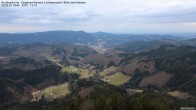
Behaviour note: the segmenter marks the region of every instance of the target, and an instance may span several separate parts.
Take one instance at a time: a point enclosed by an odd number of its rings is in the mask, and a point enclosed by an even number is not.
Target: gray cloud
[[[181,31],[196,31],[196,0],[191,0],[187,1],[187,0],[112,0],[82,0],[88,2],[84,5],[59,5],[61,6],[54,5],[40,6],[32,8],[4,8],[0,7],[0,31],[4,32],[8,32],[10,31],[14,32],[37,31],[41,31],[46,29],[57,30],[59,29],[64,30],[68,30],[72,29],[77,30],[93,31],[126,32],[140,31],[153,32],[164,32],[168,31],[168,26],[171,30],[176,32]],[[178,28],[183,24],[184,28]],[[10,28],[11,27],[18,27],[18,29]],[[29,27],[27,28],[21,28],[23,27]]]

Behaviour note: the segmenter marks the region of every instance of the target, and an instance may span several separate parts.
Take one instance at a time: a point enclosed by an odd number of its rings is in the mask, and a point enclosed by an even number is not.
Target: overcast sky
[[[38,7],[31,7],[23,8],[25,7],[15,8],[10,8],[0,7],[0,32],[34,32],[38,31],[59,30],[83,30],[89,32],[95,32],[100,31],[118,33],[167,33],[190,32],[196,32],[196,0],[77,0],[80,1],[84,1],[87,3],[82,5],[77,4],[73,5],[38,5]],[[1,1],[14,1],[12,0],[0,0]],[[26,1],[36,1],[34,0],[23,0]],[[47,0],[50,1],[58,1],[56,0]],[[20,0],[13,0],[16,1],[22,1]]]

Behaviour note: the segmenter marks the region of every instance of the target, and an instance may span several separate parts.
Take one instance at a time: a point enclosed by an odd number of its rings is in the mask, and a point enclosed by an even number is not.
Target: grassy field
[[[191,97],[192,96],[185,92],[176,91],[172,91],[174,92],[168,92],[168,94],[174,97],[182,99],[186,99]]]
[[[119,72],[112,75],[108,76],[105,77],[105,81],[106,81],[111,84],[118,86],[121,85],[125,83],[131,79],[131,77],[123,74]]]
[[[111,67],[106,69],[99,74],[102,76],[107,76],[109,73],[117,71],[115,70],[117,69],[113,66]]]
[[[64,72],[68,73],[73,74],[71,73],[76,73],[80,75],[80,79],[86,78],[90,78],[88,77],[95,75],[92,73],[88,71],[90,70],[85,69],[77,68],[73,66],[67,66],[61,69],[61,73],[66,73]]]
[[[58,66],[63,67],[63,65],[59,63],[61,60],[54,57],[48,56],[47,54],[46,58],[47,56],[47,59],[54,63],[56,63]]]
[[[132,95],[136,93],[142,93],[143,91],[144,90],[136,89],[126,89],[127,93],[130,95]]]
[[[79,70],[75,67],[73,66],[67,66],[61,69],[61,71],[62,73],[66,72],[67,73],[75,73]]]
[[[78,71],[80,75],[81,80],[83,78],[88,78],[93,75],[86,69],[79,69]]]
[[[46,54],[47,59],[53,62],[60,62],[61,60],[51,56],[47,55]]]
[[[70,93],[69,89],[68,88],[68,83],[63,83],[65,84],[62,84],[54,86],[49,87],[43,90],[41,90],[40,95],[41,96],[45,95],[44,96],[44,98],[47,99],[57,99],[65,96],[69,93]]]

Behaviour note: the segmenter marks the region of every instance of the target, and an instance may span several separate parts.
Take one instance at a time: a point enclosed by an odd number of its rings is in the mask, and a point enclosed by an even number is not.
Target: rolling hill
[[[1,44],[0,49],[0,109],[5,110],[55,110],[53,109],[62,110],[111,110],[115,109],[120,110],[142,110],[146,109],[155,110],[169,110],[178,109],[182,106],[188,106],[195,107],[196,97],[196,73],[196,47],[186,44],[180,45],[180,42],[186,42],[184,41],[176,41],[166,39],[168,40],[160,40],[140,41],[132,42],[131,46],[126,46],[121,49],[109,49],[103,53],[99,53],[97,52],[87,44],[76,44],[58,43],[50,44],[36,43],[18,44],[14,43],[10,44]],[[94,37],[115,36],[115,34],[97,33]],[[39,34],[44,36],[43,32]]]

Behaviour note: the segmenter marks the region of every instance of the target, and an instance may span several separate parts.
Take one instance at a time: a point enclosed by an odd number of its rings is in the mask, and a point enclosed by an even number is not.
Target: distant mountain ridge
[[[91,43],[96,42],[96,41],[101,39],[108,43],[121,43],[129,41],[139,41],[137,40],[148,41],[164,39],[173,39],[180,40],[185,38],[183,38],[170,35],[143,35],[125,34],[118,34],[101,32],[93,33],[89,33],[82,31],[47,31],[45,32],[26,33],[0,33],[0,43],[36,43],[34,42],[47,43],[49,44],[54,43],[59,43],[63,42],[72,43]]]
[[[171,39],[162,39],[158,40],[146,41],[136,41],[123,43],[118,46],[117,45],[117,49],[128,52],[138,52],[151,49],[153,48],[157,48],[164,45],[168,45],[183,46],[196,46],[196,38],[191,38],[193,39],[183,40],[179,41]]]
[[[13,34],[4,33],[0,34],[0,42],[5,43],[11,42],[16,43],[32,43],[36,42],[45,43],[53,43],[66,42],[73,43],[78,42],[85,43],[87,41],[92,41],[91,35],[83,31],[47,31],[49,32],[45,32],[29,33],[11,33]],[[84,40],[85,39],[87,40]]]

